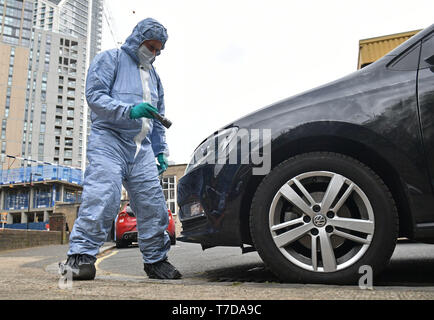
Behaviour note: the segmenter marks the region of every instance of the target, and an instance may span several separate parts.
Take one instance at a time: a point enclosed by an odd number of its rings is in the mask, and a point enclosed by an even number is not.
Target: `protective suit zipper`
[[[152,104],[151,95],[151,93],[149,87],[149,80],[150,76],[148,71],[142,68],[139,69],[140,72],[140,76],[142,84],[143,94],[143,102],[146,102]],[[136,152],[134,158],[135,159],[138,154],[140,150],[142,141],[145,139],[148,132],[150,128],[150,122],[151,120],[147,118],[141,118],[142,123],[142,127],[140,133],[134,137],[134,140],[136,144]]]

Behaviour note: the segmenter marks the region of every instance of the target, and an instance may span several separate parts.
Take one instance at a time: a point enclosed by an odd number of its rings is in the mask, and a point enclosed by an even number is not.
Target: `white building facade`
[[[33,29],[30,47],[30,53],[23,134],[22,157],[52,163],[77,167],[84,169],[86,164],[86,151],[87,137],[90,127],[90,116],[85,98],[85,85],[86,73],[90,62],[100,50],[101,44],[103,0],[35,0],[33,10]]]

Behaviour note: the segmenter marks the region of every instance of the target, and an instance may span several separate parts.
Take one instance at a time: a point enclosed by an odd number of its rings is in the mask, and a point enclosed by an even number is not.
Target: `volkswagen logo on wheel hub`
[[[316,227],[321,227],[325,226],[326,222],[327,222],[325,217],[322,215],[317,215],[313,218],[313,222]]]

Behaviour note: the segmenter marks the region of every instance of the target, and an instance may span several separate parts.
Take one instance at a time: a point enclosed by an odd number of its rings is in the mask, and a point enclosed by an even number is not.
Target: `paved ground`
[[[198,278],[192,277],[185,279],[172,281],[150,280],[143,275],[137,275],[133,277],[106,271],[99,268],[95,281],[74,281],[71,289],[60,289],[59,284],[59,276],[54,267],[57,262],[65,259],[67,246],[50,246],[0,252],[0,266],[2,273],[0,280],[0,299],[107,299],[170,299],[181,300],[185,299],[200,300],[299,300],[311,300],[334,299],[340,300],[399,299],[411,299],[434,300],[434,286],[406,287],[401,286],[387,287],[374,287],[374,290],[363,290],[353,286],[334,286],[244,282],[211,282]],[[98,261],[98,266],[102,265],[113,253],[112,249],[102,253]]]

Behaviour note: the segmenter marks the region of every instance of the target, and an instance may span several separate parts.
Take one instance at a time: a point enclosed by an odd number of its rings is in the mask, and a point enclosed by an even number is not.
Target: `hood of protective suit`
[[[132,34],[127,38],[121,49],[128,53],[131,58],[138,63],[139,61],[137,54],[137,51],[140,45],[146,40],[157,40],[161,41],[162,45],[162,50],[164,49],[168,36],[166,28],[160,23],[154,19],[148,18],[139,22],[133,30]]]

